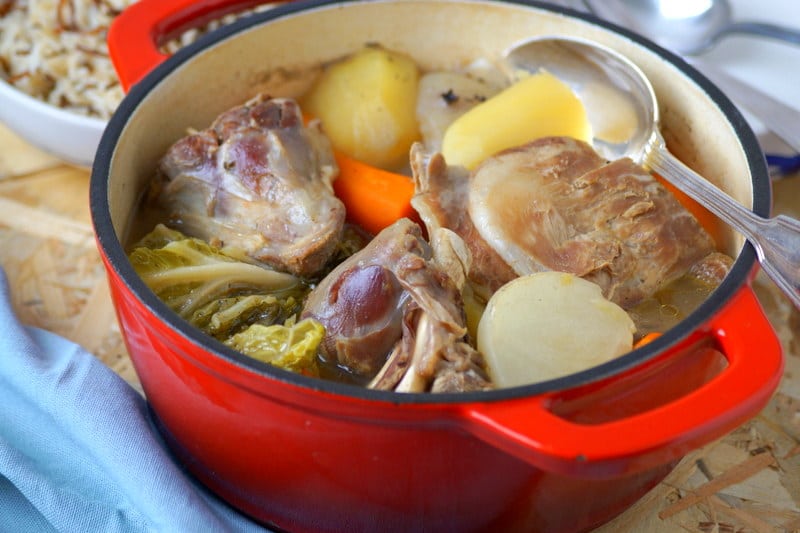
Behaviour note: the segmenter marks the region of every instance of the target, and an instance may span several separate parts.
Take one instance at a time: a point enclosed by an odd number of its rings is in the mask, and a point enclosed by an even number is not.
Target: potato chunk
[[[347,58],[329,66],[302,101],[302,106],[305,112],[322,120],[323,128],[336,149],[353,158],[384,169],[397,169],[407,164],[410,145],[420,137],[415,115],[418,89],[419,71],[414,61],[406,55],[376,47],[367,47]]]
[[[540,138],[550,136],[567,136],[591,143],[592,131],[585,107],[568,86],[550,73],[540,72],[524,78],[460,116],[446,130],[442,144],[442,152],[448,164],[462,166],[471,169],[488,157],[508,148],[516,147]]]
[[[492,378],[497,387],[507,387],[533,383],[568,375],[606,362],[631,350],[635,326],[628,314],[620,307],[604,298],[598,285],[573,275],[559,272],[542,272],[518,278],[501,287],[490,299],[478,327],[478,349],[484,356]]]

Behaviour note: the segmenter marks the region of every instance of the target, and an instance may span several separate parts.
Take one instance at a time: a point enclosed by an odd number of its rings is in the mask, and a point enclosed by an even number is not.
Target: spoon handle
[[[743,235],[754,247],[762,267],[775,283],[790,299],[796,307],[800,310],[800,222],[784,215],[768,219],[762,218],[733,199],[711,183],[687,167],[667,150],[663,139],[658,138],[648,156],[646,163],[652,171],[659,174]]]
[[[778,25],[767,23],[742,21],[729,24],[721,30],[717,37],[733,34],[748,34],[757,35],[796,44],[800,44],[800,31],[795,29]]]

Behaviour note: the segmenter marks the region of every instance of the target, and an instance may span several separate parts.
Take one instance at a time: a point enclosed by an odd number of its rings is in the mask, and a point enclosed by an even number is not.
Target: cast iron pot
[[[243,356],[189,326],[157,299],[137,276],[126,258],[125,245],[142,192],[166,149],[190,127],[205,128],[218,113],[242,102],[261,89],[275,95],[298,96],[309,86],[309,72],[372,41],[411,54],[424,69],[456,67],[479,57],[492,59],[513,42],[539,34],[581,35],[618,50],[636,62],[653,81],[662,108],[664,135],[676,155],[761,215],[769,213],[770,189],[766,166],[753,134],[729,100],[685,62],[645,40],[584,15],[532,2],[413,0],[310,2],[284,5],[243,19],[166,58],[155,44],[189,24],[254,2],[240,1],[143,0],[122,14],[113,27],[108,42],[121,79],[131,89],[104,133],[91,176],[91,213],[121,327],[140,381],[169,445],[191,472],[232,505],[265,524],[290,531],[582,531],[612,519],[660,481],[684,454],[726,434],[760,411],[778,386],[783,362],[779,344],[749,285],[756,265],[753,249],[724,227],[717,234],[722,249],[737,258],[729,277],[693,314],[657,340],[610,363],[549,382],[497,391],[448,395],[400,394],[367,390],[292,374]]]

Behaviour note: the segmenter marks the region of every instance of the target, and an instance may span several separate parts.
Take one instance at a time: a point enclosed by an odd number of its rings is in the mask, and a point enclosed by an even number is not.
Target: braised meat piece
[[[729,256],[720,252],[715,251],[702,259],[691,267],[689,274],[707,285],[714,287],[719,286],[731,270],[733,263],[733,259]]]
[[[544,138],[523,146],[505,151],[485,161],[472,173],[469,200],[469,213],[480,233],[519,275],[546,270],[569,272],[599,284],[606,297],[624,307],[629,307],[685,273],[689,268],[714,250],[714,242],[689,211],[647,171],[626,158],[597,166],[597,156],[565,157],[565,153],[588,152],[592,149],[583,142],[564,138]]]
[[[483,162],[468,175],[463,169],[448,167],[440,155],[427,156],[416,146],[412,151],[412,163],[417,191],[412,201],[429,230],[440,227],[451,228],[466,241],[473,255],[473,264],[468,278],[485,294],[491,294],[501,285],[520,275],[549,270],[572,273],[598,284],[607,298],[627,309],[680,276],[715,249],[712,239],[691,214],[650,174],[627,158],[607,163],[587,143],[566,137],[548,137],[499,153]]]
[[[429,234],[433,234],[438,228],[448,228],[461,237],[468,247],[472,260],[468,276],[476,293],[486,301],[498,288],[518,276],[484,239],[477,230],[467,210],[469,190],[469,173],[462,167],[448,166],[440,153],[427,154],[420,144],[414,144],[411,150],[411,164],[415,185],[415,193],[411,202],[426,227]]]
[[[364,248],[336,267],[309,295],[302,316],[315,318],[325,326],[326,335],[319,349],[325,359],[371,381],[370,387],[398,391],[447,391],[484,389],[491,386],[483,368],[482,357],[465,342],[466,328],[459,283],[463,284],[469,258],[462,240],[450,231],[437,232],[432,245],[424,240],[419,226],[407,219],[402,219],[381,232]]]
[[[451,229],[464,239],[472,255],[472,267],[468,274],[476,293],[486,301],[498,288],[520,275],[500,252],[506,245],[494,239],[490,242],[485,239],[483,231],[478,230],[469,211],[470,199],[481,192],[476,190],[469,172],[462,167],[448,166],[441,153],[426,154],[421,145],[417,144],[411,149],[411,161],[415,184],[415,192],[412,203],[429,231],[442,227]],[[548,159],[550,173],[554,175],[567,174],[572,177],[577,173],[587,172],[604,164],[604,160],[588,145],[562,136],[541,145],[540,157]],[[513,207],[504,208],[496,203],[493,207],[509,216],[514,216]]]
[[[334,196],[331,183],[338,171],[330,144],[315,121],[304,127],[299,106],[291,99],[273,99],[261,95],[220,115],[208,129],[189,135],[176,142],[161,160],[158,175],[151,189],[151,199],[168,212],[170,224],[184,233],[245,254],[253,259],[300,276],[312,276],[322,268],[331,256],[341,236],[345,215],[344,205]]]

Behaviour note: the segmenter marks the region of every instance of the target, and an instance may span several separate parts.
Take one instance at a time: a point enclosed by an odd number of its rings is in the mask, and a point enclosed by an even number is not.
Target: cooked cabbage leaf
[[[223,340],[255,323],[266,324],[281,324],[300,313],[302,309],[302,301],[290,296],[283,298],[278,298],[271,294],[254,294],[220,299],[212,301],[194,312],[189,319],[191,323],[218,339]]]
[[[199,239],[190,238],[159,223],[154,230],[135,245],[128,256],[135,270],[159,298],[186,320],[219,340],[224,340],[254,323],[271,324],[282,323],[300,311],[305,297],[310,289],[307,284],[295,276],[238,260]]]
[[[286,326],[277,324],[268,326],[255,324],[228,339],[225,344],[251,357],[288,370],[318,377],[319,373],[317,354],[317,349],[324,336],[324,327],[314,319],[305,319],[293,324],[289,321]]]

